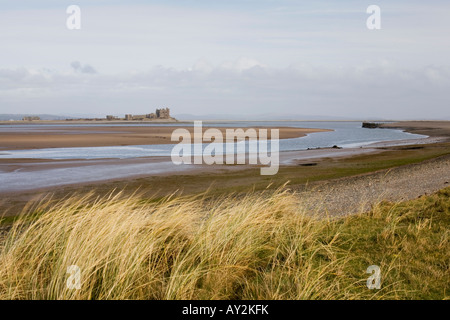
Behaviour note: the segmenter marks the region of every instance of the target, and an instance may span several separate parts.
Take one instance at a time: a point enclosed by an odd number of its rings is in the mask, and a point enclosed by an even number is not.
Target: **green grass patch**
[[[362,276],[362,271],[370,265],[380,265],[383,287],[388,288],[385,298],[402,299],[449,299],[450,293],[450,187],[431,195],[425,196],[410,201],[397,203],[383,202],[376,206],[371,212],[352,216],[338,220],[336,226],[341,234],[338,246],[344,256],[348,254],[351,258],[346,270],[356,279]],[[362,287],[362,291],[367,290]]]

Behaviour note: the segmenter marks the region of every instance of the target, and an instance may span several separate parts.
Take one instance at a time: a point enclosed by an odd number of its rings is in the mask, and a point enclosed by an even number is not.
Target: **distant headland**
[[[154,113],[144,114],[141,115],[125,114],[124,117],[120,117],[112,115],[107,115],[103,118],[93,117],[78,118],[68,117],[67,118],[58,116],[46,115],[24,115],[18,118],[19,115],[3,115],[3,118],[9,118],[8,122],[13,121],[22,122],[66,122],[64,121],[73,122],[101,122],[99,123],[108,122],[139,122],[178,122],[178,120],[171,116],[169,108],[157,108]],[[6,120],[0,119],[1,122],[6,122]]]
[[[176,119],[170,116],[170,108],[162,108],[157,110],[153,113],[138,115],[127,114],[122,118],[111,115],[107,115],[106,118],[100,118],[70,119],[66,119],[66,121],[78,121],[82,120],[89,121],[95,120],[100,121],[104,121],[105,119],[108,121],[151,121],[160,120],[172,122],[173,121],[177,121]],[[28,120],[24,118],[23,120]]]

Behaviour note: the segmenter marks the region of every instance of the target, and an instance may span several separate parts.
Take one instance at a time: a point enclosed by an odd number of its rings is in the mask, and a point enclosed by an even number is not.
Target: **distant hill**
[[[75,117],[66,116],[47,114],[0,114],[0,121],[19,120],[21,120],[25,117],[32,116],[40,117],[42,121],[43,120],[64,120],[69,118],[70,119],[77,118]]]
[[[344,120],[365,121],[390,121],[393,119],[385,119],[374,117],[361,118],[356,118],[333,116],[307,115],[284,113],[286,114],[278,113],[254,114],[205,114],[201,115],[189,114],[183,114],[174,114],[173,117],[180,121],[187,120],[238,120],[245,121],[243,120],[264,121],[290,120],[307,121],[315,120],[322,121]],[[101,114],[77,114],[65,115],[43,114],[0,114],[0,121],[21,120],[25,117],[30,116],[35,116],[39,117],[43,120],[60,120],[71,119],[94,118],[105,118],[105,115]],[[400,120],[450,120],[450,116],[444,117],[440,119],[424,119],[406,118]]]
[[[254,120],[267,121],[274,120],[272,121],[281,120],[320,120],[324,121],[329,120],[359,120],[355,118],[328,116],[310,115],[288,114],[282,114],[268,113],[266,114],[242,114],[238,115],[234,114],[206,114],[202,115],[184,114],[175,114],[174,117],[179,120]]]

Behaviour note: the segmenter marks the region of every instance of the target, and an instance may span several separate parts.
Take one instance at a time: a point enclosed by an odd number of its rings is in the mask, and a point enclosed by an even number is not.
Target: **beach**
[[[106,195],[113,190],[122,191],[126,194],[132,194],[137,191],[149,198],[157,198],[171,194],[186,195],[206,192],[212,196],[236,192],[247,192],[251,190],[264,190],[268,187],[275,188],[287,183],[289,188],[296,191],[316,211],[320,208],[323,212],[333,216],[354,213],[369,209],[375,204],[382,200],[396,201],[413,199],[422,195],[432,193],[448,186],[450,179],[450,147],[448,143],[422,145],[420,149],[413,149],[409,146],[367,150],[363,148],[367,153],[363,153],[359,150],[310,150],[317,158],[300,158],[299,154],[291,155],[289,165],[281,165],[279,174],[269,179],[261,179],[257,169],[247,166],[193,166],[187,170],[175,171],[172,165],[167,171],[138,173],[118,178],[106,175],[103,180],[64,184],[51,187],[36,187],[31,190],[13,190],[0,192],[0,209],[4,216],[15,216],[31,201],[38,201],[50,195],[54,200],[63,199],[68,195],[89,193],[93,191],[100,196]],[[85,160],[74,164],[67,161],[61,161],[57,163],[43,161],[38,165],[31,163],[18,165],[31,177],[33,172],[39,175],[49,168],[55,170],[55,166],[68,168],[93,165]],[[129,159],[124,161],[112,160],[94,161],[96,166],[102,166],[146,165],[151,159]],[[330,151],[341,155],[330,157]],[[322,152],[328,152],[328,157],[324,157]],[[31,180],[25,180],[24,185],[28,184]],[[291,156],[298,157],[293,161]]]
[[[354,202],[361,198],[350,190],[365,190],[370,193],[364,183],[355,181],[368,181],[379,190],[384,190],[387,180],[371,178],[370,174],[390,175],[392,167],[407,165],[402,174],[392,178],[391,199],[400,198],[405,195],[416,196],[421,193],[431,192],[443,187],[449,176],[447,156],[450,151],[448,140],[450,130],[447,123],[421,123],[416,128],[412,122],[388,124],[394,127],[412,131],[419,130],[421,134],[426,134],[429,138],[374,143],[362,147],[348,148],[322,148],[311,150],[280,152],[280,171],[276,176],[262,179],[258,172],[258,166],[242,165],[237,166],[229,165],[190,165],[174,166],[169,157],[149,157],[125,159],[100,159],[92,160],[0,159],[0,171],[14,175],[14,179],[9,183],[5,180],[3,186],[1,208],[9,208],[6,215],[13,215],[29,200],[39,198],[50,192],[55,194],[56,198],[72,193],[84,192],[93,189],[102,194],[106,193],[115,188],[132,191],[137,189],[144,190],[150,195],[162,196],[175,192],[186,194],[203,192],[208,189],[218,193],[245,190],[252,187],[263,188],[272,183],[279,185],[289,181],[297,189],[302,190],[306,185],[313,189],[321,181],[327,181],[327,190],[332,190],[334,184],[342,195],[340,199],[354,195]],[[173,127],[92,127],[38,128],[40,132],[17,132],[6,134],[2,131],[1,147],[14,149],[20,146],[31,148],[53,147],[118,145],[118,141],[128,145],[147,143],[152,140],[156,144],[169,141]],[[325,130],[281,127],[279,137],[286,138],[297,137],[313,132],[321,132]],[[415,173],[409,177],[417,185],[424,186],[413,192],[404,192],[408,187],[407,172]],[[335,213],[339,212],[336,206],[337,201],[325,197]],[[381,192],[375,192],[370,197],[370,203],[381,197]],[[431,159],[442,157],[443,165],[435,166]],[[62,173],[76,179],[69,183]],[[415,166],[424,160],[430,163],[424,162],[418,171]],[[338,179],[346,179],[345,188],[340,187],[343,182]],[[97,174],[87,174],[83,169],[88,169]],[[360,180],[352,180],[356,176],[362,176]],[[184,127],[190,131],[194,128]],[[320,197],[325,193],[317,193]],[[341,205],[346,202],[338,201]]]

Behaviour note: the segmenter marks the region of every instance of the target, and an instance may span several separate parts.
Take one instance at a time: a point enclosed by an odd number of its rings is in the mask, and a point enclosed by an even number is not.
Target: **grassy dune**
[[[24,210],[23,216],[14,222],[0,243],[0,299],[7,299],[430,299],[448,299],[450,295],[450,187],[432,195],[402,203],[380,203],[369,212],[337,219],[327,219],[307,210],[306,200],[287,190],[282,188],[240,196],[230,195],[210,198],[206,195],[191,197],[171,197],[152,201],[136,195],[126,196],[118,194],[96,199],[93,195],[70,197],[57,203],[47,200]],[[371,264],[381,267],[381,290],[370,290],[366,287],[367,269]],[[69,289],[66,284],[69,275],[66,270],[71,264],[80,267],[81,290]]]

